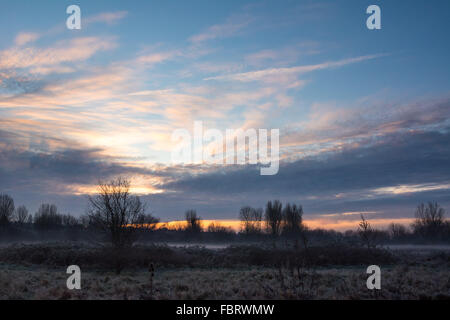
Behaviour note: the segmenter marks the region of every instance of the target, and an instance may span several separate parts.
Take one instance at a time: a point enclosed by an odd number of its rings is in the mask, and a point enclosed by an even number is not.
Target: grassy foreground
[[[314,262],[307,265],[296,260],[302,253],[294,254],[290,251],[265,249],[266,261],[257,254],[263,249],[250,247],[219,250],[209,250],[202,248],[148,248],[138,254],[141,259],[155,250],[167,256],[157,261],[156,255],[152,256],[155,261],[154,275],[138,263],[133,268],[127,267],[119,274],[93,263],[89,264],[90,249],[77,247],[45,246],[47,259],[40,260],[29,253],[30,246],[15,246],[0,248],[0,299],[450,299],[450,252],[421,253],[405,252],[379,252],[375,259],[380,259],[382,290],[367,290],[366,281],[367,256],[360,256],[364,251],[356,251],[340,262],[333,264],[318,257],[324,248],[313,250]],[[67,276],[65,263],[70,263],[71,257],[79,262],[82,271],[81,290],[67,290],[66,285]],[[237,264],[243,252],[251,257],[241,263]],[[276,256],[280,263],[272,263],[269,256]],[[70,254],[62,258],[58,255],[68,250]],[[333,248],[328,255],[341,249]],[[29,254],[29,262],[23,255]],[[39,245],[31,248],[44,248]],[[282,256],[290,258],[283,261]],[[223,262],[232,261],[232,265]],[[40,251],[34,250],[38,256]],[[78,250],[78,255],[72,256]]]

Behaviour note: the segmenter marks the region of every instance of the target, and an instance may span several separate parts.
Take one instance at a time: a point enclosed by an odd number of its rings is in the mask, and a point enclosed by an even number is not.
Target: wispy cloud
[[[40,36],[38,33],[30,32],[24,32],[18,34],[15,39],[15,44],[18,46],[22,46],[28,43],[33,42],[40,38]]]
[[[249,54],[245,56],[245,60],[247,64],[253,66],[258,67],[267,66],[268,64],[276,66],[291,65],[297,61],[301,57],[320,53],[319,44],[315,42],[310,41],[308,42],[303,42],[292,45],[285,46],[281,48],[273,49],[266,49],[262,50]]]
[[[358,148],[376,143],[388,135],[394,133],[402,133],[407,131],[416,132],[439,129],[444,130],[448,125],[448,119],[450,115],[450,100],[446,97],[439,99],[399,102],[370,99],[370,103],[357,102],[351,106],[347,105],[343,106],[334,104],[313,104],[307,117],[302,121],[288,125],[285,130],[281,143],[284,148],[297,147],[295,154],[304,156],[333,150],[336,151],[345,147],[351,147]]]
[[[222,16],[208,25],[201,25],[202,18],[175,35],[169,30],[130,30],[144,20],[120,30],[111,26],[127,19],[144,17],[131,5],[129,11],[102,12],[83,16],[82,31],[67,30],[63,21],[49,31],[14,30],[12,39],[4,37],[0,52],[0,188],[21,195],[32,194],[40,201],[52,195],[77,196],[93,192],[97,179],[123,174],[133,176],[134,190],[147,196],[157,210],[168,216],[177,215],[187,207],[194,207],[208,215],[235,217],[241,204],[261,205],[270,198],[301,202],[308,213],[325,214],[319,218],[337,221],[358,217],[358,212],[383,212],[377,205],[413,203],[427,194],[448,201],[449,168],[448,164],[450,104],[442,91],[431,98],[403,100],[394,85],[397,103],[377,93],[383,90],[383,73],[374,72],[375,79],[366,84],[367,75],[357,68],[348,68],[348,73],[331,74],[332,69],[369,62],[392,67],[394,58],[380,59],[387,54],[371,54],[373,47],[362,45],[339,47],[340,33],[331,39],[337,43],[324,43],[324,29],[319,25],[345,10],[334,10],[333,4],[311,1],[273,10],[269,3],[237,8],[235,16],[222,12],[212,17]],[[183,128],[190,130],[195,120],[202,120],[207,128],[280,128],[282,164],[279,174],[269,179],[261,178],[251,166],[216,167],[200,166],[171,166],[172,130]],[[361,81],[361,89],[345,84],[349,81]],[[359,98],[360,91],[373,96]],[[409,80],[404,77],[404,88],[409,88]],[[386,50],[398,52],[398,48],[390,46]]]
[[[273,68],[234,74],[230,74],[206,78],[204,80],[220,80],[231,81],[248,82],[264,80],[264,79],[289,75],[297,75],[319,70],[341,67],[347,65],[374,59],[385,56],[385,54],[375,54],[373,55],[368,55],[352,58],[335,61],[326,62],[318,64],[280,68]]]
[[[441,190],[446,190],[450,189],[450,184],[439,184],[432,183],[428,184],[422,184],[400,185],[377,188],[372,190],[375,194],[380,195],[396,195],[414,193]]]
[[[319,216],[326,217],[341,217],[358,216],[358,218],[361,214],[365,215],[370,214],[376,214],[379,212],[375,211],[368,211],[360,212],[362,211],[359,211],[355,212],[346,212],[338,213],[322,214]]]
[[[62,33],[67,30],[63,24],[59,24],[45,31],[37,32],[20,32],[16,37],[14,42],[17,47],[22,47],[28,44],[36,41],[42,38],[48,37],[52,37]],[[100,23],[105,23],[109,25],[112,25],[117,23],[128,15],[128,11],[118,11],[114,12],[105,12],[94,15],[86,16],[88,17],[83,18],[83,25],[85,28],[89,25]]]
[[[224,23],[220,24],[213,25],[203,32],[193,36],[188,39],[193,43],[199,43],[211,40],[225,38],[233,36],[239,33],[252,22],[254,21],[254,18],[248,15],[238,15],[230,18]]]
[[[105,12],[95,15],[87,17],[83,22],[84,24],[101,23],[113,24],[123,19],[128,15],[128,11],[117,11],[115,12]]]
[[[156,64],[164,62],[173,59],[178,56],[180,56],[180,52],[174,50],[172,51],[155,52],[147,54],[146,54],[139,56],[136,60],[137,63],[150,67]]]
[[[57,43],[53,46],[44,49],[35,47],[18,48],[14,47],[0,52],[0,69],[29,68],[34,68],[46,66],[53,66],[68,62],[74,62],[86,60],[99,51],[109,50],[116,47],[116,42],[112,39],[102,39],[95,37],[83,37],[70,40],[64,40]]]

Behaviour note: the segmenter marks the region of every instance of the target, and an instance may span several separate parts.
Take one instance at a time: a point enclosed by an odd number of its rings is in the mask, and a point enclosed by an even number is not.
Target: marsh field
[[[4,244],[0,246],[0,299],[120,299],[196,299],[233,299],[240,300],[265,299],[450,299],[450,250],[448,246],[422,246],[402,245],[372,249],[348,246],[312,246],[304,249],[249,245],[212,246],[196,244],[183,246],[166,244],[138,244],[133,249],[121,254],[120,259],[105,248],[98,247],[87,243],[58,241],[60,242],[44,242]],[[378,265],[381,269],[381,290],[368,290],[366,285],[367,277],[366,270],[369,265]],[[70,275],[65,271],[69,265],[78,265],[81,270],[81,290],[68,290],[65,283]]]

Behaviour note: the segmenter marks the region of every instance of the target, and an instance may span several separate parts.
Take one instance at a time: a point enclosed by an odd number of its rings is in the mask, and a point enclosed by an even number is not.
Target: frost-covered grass
[[[378,264],[381,268],[381,290],[369,291],[366,286],[367,275],[365,271],[372,256],[351,248],[346,254],[342,249],[317,248],[309,252],[315,256],[296,260],[293,252],[273,251],[279,263],[270,265],[272,260],[263,260],[270,253],[253,247],[233,248],[222,251],[210,251],[200,248],[171,249],[167,248],[148,248],[139,252],[139,257],[133,257],[133,263],[142,261],[142,265],[137,264],[133,267],[126,267],[118,276],[113,270],[97,264],[98,257],[93,247],[81,245],[53,244],[34,245],[16,245],[0,249],[0,299],[235,299],[239,300],[252,299],[450,299],[450,255],[448,251],[423,253],[419,254],[405,250],[395,252],[393,257],[382,252],[375,254],[370,264]],[[66,285],[66,267],[74,261],[79,261],[82,273],[81,290],[67,290]],[[144,264],[148,261],[155,262],[154,279]],[[303,253],[299,252],[298,256],[302,257]],[[332,259],[335,255],[341,258]]]
[[[195,269],[157,270],[151,286],[150,273],[144,270],[135,272],[125,272],[119,274],[90,271],[82,272],[82,290],[67,290],[65,269],[21,268],[4,264],[0,268],[0,299],[437,299],[450,298],[450,290],[449,269],[430,266],[393,266],[382,268],[382,289],[378,291],[369,291],[366,287],[367,276],[363,267],[322,269],[318,270],[300,270],[300,278],[296,270],[268,268],[203,270]]]

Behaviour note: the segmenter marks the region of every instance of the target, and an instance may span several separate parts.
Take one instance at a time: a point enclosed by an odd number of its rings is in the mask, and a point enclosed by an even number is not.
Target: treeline
[[[23,205],[16,207],[12,196],[0,193],[0,239],[29,239],[52,238],[74,240],[90,240],[103,234],[108,235],[108,241],[123,241],[122,236],[123,231],[133,231],[128,233],[139,234],[140,240],[155,241],[268,241],[285,241],[294,246],[306,246],[309,242],[318,243],[361,243],[368,247],[374,247],[383,243],[405,243],[450,242],[450,223],[445,217],[445,211],[437,202],[421,203],[416,209],[414,222],[409,226],[393,223],[385,230],[377,230],[362,215],[358,230],[354,231],[339,232],[332,230],[319,229],[311,230],[303,222],[303,206],[289,203],[283,204],[277,200],[267,202],[264,209],[247,206],[242,207],[238,214],[241,225],[238,232],[217,222],[205,226],[201,218],[193,208],[185,212],[184,223],[178,227],[169,229],[163,227],[155,228],[160,220],[145,212],[145,205],[141,203],[139,197],[124,193],[122,189],[128,190],[130,183],[121,180],[102,185],[103,193],[89,199],[88,213],[80,217],[60,213],[55,204],[42,204],[34,214],[29,213],[28,209]],[[108,219],[116,212],[125,212],[125,216],[118,217],[121,224],[113,225]],[[114,202],[109,198],[116,193],[124,198]],[[121,203],[122,207],[112,208],[104,202]],[[110,234],[113,229],[117,229],[114,234]],[[113,211],[109,213],[108,208]]]
[[[361,220],[357,231],[348,231],[344,233],[347,236],[357,235],[367,247],[374,247],[383,242],[406,243],[450,243],[450,221],[445,218],[445,210],[436,202],[420,203],[416,209],[414,222],[409,227],[401,224],[393,223],[388,226],[387,230],[378,230],[372,227],[370,223],[361,214]]]
[[[362,215],[357,230],[350,230],[343,232],[338,232],[334,230],[318,229],[311,230],[303,222],[303,206],[289,203],[283,205],[279,200],[267,202],[265,209],[245,206],[240,209],[239,216],[241,226],[237,236],[231,228],[226,228],[217,223],[213,223],[208,226],[202,226],[202,219],[197,214],[195,210],[188,210],[185,215],[186,225],[182,228],[177,229],[177,231],[186,231],[193,237],[201,238],[201,233],[213,233],[220,234],[222,238],[226,237],[231,238],[235,235],[244,240],[260,240],[266,238],[281,240],[294,240],[295,245],[299,245],[299,241],[306,245],[309,241],[318,242],[324,241],[337,243],[341,242],[362,243],[368,247],[375,247],[380,244],[387,243],[417,243],[450,242],[450,222],[445,216],[445,211],[437,202],[420,203],[416,209],[414,222],[409,226],[396,223],[390,224],[386,230],[375,229],[367,219]]]
[[[303,222],[303,209],[301,205],[287,203],[284,207],[280,201],[276,200],[267,202],[265,209],[246,206],[242,207],[239,212],[239,218],[241,222],[241,226],[240,230],[237,234],[233,229],[223,226],[216,222],[212,223],[207,226],[202,226],[202,219],[195,210],[188,210],[185,214],[185,225],[177,229],[183,231],[192,238],[201,238],[202,234],[215,234],[219,238],[234,238],[238,237],[244,240],[260,240],[263,238],[277,239],[279,236],[287,239],[294,239],[298,246],[298,240],[306,240],[305,233],[307,229]]]
[[[63,214],[59,213],[57,206],[53,204],[42,204],[34,214],[29,213],[28,209],[23,205],[16,207],[13,199],[11,196],[4,194],[0,194],[0,227],[6,227],[14,225],[24,226],[33,224],[36,228],[45,230],[58,228],[59,227],[69,227],[82,226],[85,222],[83,217],[78,218],[69,214]]]
[[[59,212],[57,206],[53,204],[42,204],[34,214],[29,212],[29,210],[23,205],[16,207],[12,197],[5,194],[0,194],[0,240],[28,240],[51,239],[78,240],[82,237],[88,223],[85,217],[78,217],[68,214],[63,214]]]

